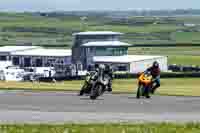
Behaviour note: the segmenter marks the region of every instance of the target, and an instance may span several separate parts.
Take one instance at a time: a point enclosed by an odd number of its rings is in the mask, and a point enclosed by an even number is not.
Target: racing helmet
[[[153,62],[153,67],[156,68],[160,67],[159,66],[159,63],[156,61]]]
[[[87,71],[91,71],[92,70],[92,66],[90,64],[87,69]]]
[[[99,67],[100,69],[105,70],[105,65],[104,64],[100,64]]]
[[[95,64],[95,69],[98,68],[99,68],[99,64]]]

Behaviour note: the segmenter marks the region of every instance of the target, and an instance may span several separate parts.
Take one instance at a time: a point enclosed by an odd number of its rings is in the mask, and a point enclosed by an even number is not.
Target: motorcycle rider
[[[92,66],[90,64],[87,69],[87,72],[91,72],[92,70]]]
[[[86,92],[84,92],[87,87],[88,87],[88,83],[91,77],[93,77],[98,74],[97,73],[96,71],[98,71],[98,66],[99,65],[95,64],[95,72],[94,69],[93,70],[91,65],[90,64],[87,68],[86,77],[85,78],[85,82],[78,95],[81,96],[85,93]]]
[[[150,72],[153,78],[152,82],[153,80],[153,85],[155,82],[155,84],[151,89],[151,93],[154,94],[155,90],[160,87],[160,72],[159,63],[156,61],[154,61],[151,67],[147,68],[146,72]]]
[[[98,74],[99,70],[99,64],[95,64],[95,72],[97,72]]]
[[[109,79],[108,87],[108,91],[111,92],[112,90],[112,83],[113,75],[112,68],[108,65],[106,63],[104,73],[105,76],[106,74]]]
[[[104,76],[102,77],[104,81],[106,76],[108,79],[108,90],[107,91],[111,92],[112,90],[112,70],[110,66],[106,64],[99,64],[101,65],[95,64],[95,68],[96,74],[98,74],[100,70],[101,71],[103,72],[101,76]]]

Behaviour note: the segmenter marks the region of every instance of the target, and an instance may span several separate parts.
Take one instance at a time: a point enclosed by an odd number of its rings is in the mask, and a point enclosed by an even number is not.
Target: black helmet
[[[159,63],[156,61],[153,62],[153,67],[158,68],[159,67]]]
[[[90,64],[87,69],[87,71],[91,71],[92,70],[92,66]]]
[[[100,66],[97,64],[95,64],[95,68],[98,68]]]

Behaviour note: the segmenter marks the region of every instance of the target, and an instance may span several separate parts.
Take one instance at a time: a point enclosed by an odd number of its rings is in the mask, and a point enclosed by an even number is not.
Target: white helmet
[[[105,65],[104,64],[100,64],[99,67],[101,69],[105,69]]]

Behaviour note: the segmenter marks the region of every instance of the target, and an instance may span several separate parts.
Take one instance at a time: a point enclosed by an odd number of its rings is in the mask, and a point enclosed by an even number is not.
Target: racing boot
[[[112,88],[110,87],[108,87],[108,92],[112,92]]]
[[[79,94],[77,95],[79,96],[83,96],[84,92],[84,90],[80,90]]]
[[[151,96],[149,95],[144,96],[147,98],[151,98]]]

